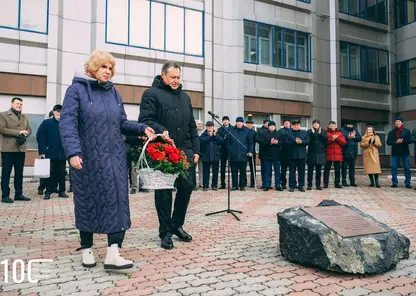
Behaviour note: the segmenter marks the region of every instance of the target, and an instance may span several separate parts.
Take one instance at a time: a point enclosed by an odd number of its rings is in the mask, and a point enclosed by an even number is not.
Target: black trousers
[[[254,186],[255,185],[256,175],[256,160],[254,156],[253,157],[249,157],[248,163],[250,170],[250,186]]]
[[[2,152],[2,171],[1,182],[2,198],[9,197],[10,195],[10,187],[9,187],[12,168],[14,168],[14,182],[15,196],[20,196],[23,192],[23,174],[25,159],[25,152]]]
[[[50,160],[50,178],[47,179],[47,183],[46,190],[47,193],[53,193],[57,187],[59,192],[64,192],[66,191],[65,184],[65,179],[66,161],[64,160]]]
[[[72,167],[69,161],[68,160],[69,170],[68,168],[69,183],[69,187],[71,190],[72,191],[71,175]]]
[[[291,160],[290,161],[290,166],[289,183],[289,187],[291,188],[295,188],[296,184],[296,169],[298,173],[298,182],[297,182],[299,187],[304,187],[305,179],[305,168],[306,164],[305,159],[293,159]]]
[[[93,235],[95,234],[88,232],[80,231],[80,239],[81,247],[76,250],[80,250],[90,248],[93,246]],[[109,247],[114,244],[118,244],[118,247],[121,248],[125,237],[125,231],[109,234],[107,236],[108,241],[108,245]]]
[[[315,169],[316,174],[315,183],[317,188],[321,186],[322,169],[322,165],[320,164],[308,164],[308,187],[312,187],[313,183],[313,174]]]
[[[288,170],[290,161],[287,159],[281,159],[281,168],[280,177],[282,187],[287,185],[287,176],[286,178],[287,170]]]
[[[266,171],[265,166],[265,161],[264,159],[260,159],[261,173],[261,178],[263,188],[265,185],[265,174],[266,173],[265,169]]]
[[[213,187],[217,187],[218,185],[218,179],[219,165],[219,161],[215,161],[217,162],[203,162],[203,187],[205,188],[209,188],[210,170],[212,166],[212,181],[211,186]]]
[[[349,180],[351,185],[354,184],[355,184],[355,163],[356,159],[354,158],[344,158],[342,164],[342,182],[343,184],[347,183],[347,168],[349,171]]]
[[[247,163],[246,161],[240,162],[233,162],[232,160],[231,164],[232,182],[232,187],[235,188],[242,188],[246,187],[247,183],[247,178],[246,173]]]
[[[227,169],[227,158],[221,158],[220,163],[221,167],[220,178],[221,186],[225,187],[226,185],[225,180]]]
[[[40,178],[38,189],[38,191],[44,191],[46,188],[46,180],[48,180],[44,178]]]
[[[179,229],[183,227],[188,206],[193,189],[193,180],[192,171],[191,171],[187,178],[180,177],[175,184],[177,189],[173,213],[172,215],[172,189],[155,190],[155,202],[159,223],[159,235],[161,239],[166,235],[172,235],[172,229]],[[195,168],[192,167],[191,170]]]
[[[336,162],[327,161],[325,165],[324,172],[324,185],[328,185],[329,183],[329,177],[332,165],[333,164],[334,164],[335,178],[335,185],[336,185],[340,184],[341,166],[341,162],[336,161]]]

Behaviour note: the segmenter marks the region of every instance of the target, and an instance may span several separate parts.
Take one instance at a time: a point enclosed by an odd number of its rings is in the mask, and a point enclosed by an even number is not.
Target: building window
[[[48,34],[48,20],[49,0],[0,0],[1,7],[0,14],[0,27],[4,28],[43,34]]]
[[[31,114],[27,114],[29,121],[31,129],[32,127],[32,132],[31,136],[27,138],[27,141],[28,149],[38,150],[38,145],[36,137],[37,132],[41,123],[45,120],[45,115],[39,115]]]
[[[396,0],[396,27],[398,28],[414,22],[416,21],[416,0]]]
[[[346,78],[359,80],[376,83],[389,84],[389,59],[388,52],[383,50],[368,47],[349,43],[341,41],[340,43],[341,77]]]
[[[339,0],[339,11],[346,14],[362,18],[371,21],[384,24],[388,24],[387,0]]]
[[[202,11],[150,0],[106,0],[106,43],[115,44],[182,54],[201,57],[204,55],[204,12]]]
[[[201,120],[202,122],[201,114],[201,110],[199,109],[193,109],[193,115],[195,120]]]
[[[311,57],[310,50],[310,34],[269,25],[261,24],[245,20],[244,23],[244,61],[247,63],[271,65],[278,67],[301,71],[310,72]]]
[[[306,3],[310,3],[310,0],[297,0],[297,1]]]
[[[399,62],[397,65],[397,96],[406,96],[416,94],[416,58],[410,60]]]

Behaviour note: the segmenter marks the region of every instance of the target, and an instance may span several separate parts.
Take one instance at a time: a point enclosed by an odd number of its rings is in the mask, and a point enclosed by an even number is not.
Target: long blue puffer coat
[[[82,231],[94,233],[114,233],[126,230],[131,227],[128,193],[128,169],[124,141],[121,133],[143,135],[147,125],[128,121],[121,98],[111,81],[103,85],[96,80],[84,75],[76,75],[66,93],[61,114],[60,131],[63,145],[67,157],[79,156],[83,159],[82,170],[71,169],[71,179],[74,193],[75,215],[76,228]]]

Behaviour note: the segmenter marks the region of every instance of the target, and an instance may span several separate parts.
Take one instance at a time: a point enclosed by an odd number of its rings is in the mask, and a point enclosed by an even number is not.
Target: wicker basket
[[[144,189],[154,190],[167,189],[174,189],[175,182],[179,175],[179,173],[173,174],[166,174],[154,169],[149,167],[146,157],[145,152],[147,147],[151,140],[150,137],[145,144],[141,152],[138,162],[138,175],[142,182]],[[161,134],[156,134],[157,137],[164,136]]]

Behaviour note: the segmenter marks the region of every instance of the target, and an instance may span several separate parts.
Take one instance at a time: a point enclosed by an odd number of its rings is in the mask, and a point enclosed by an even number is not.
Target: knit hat
[[[243,117],[237,117],[236,120],[236,122],[243,122],[244,124],[244,120]]]
[[[271,126],[276,126],[276,123],[275,122],[270,120],[271,121],[268,121],[269,128]]]
[[[402,122],[403,123],[404,122],[404,118],[401,116],[397,116],[395,120],[395,121],[399,121],[398,120]]]
[[[248,118],[246,122],[248,124],[254,124],[253,120],[252,119],[252,114],[248,114]]]
[[[214,123],[211,121],[207,121],[206,124],[206,126],[214,126]]]
[[[316,123],[320,124],[320,120],[316,119],[314,119],[312,123],[312,124]]]
[[[229,116],[223,116],[222,121],[226,120],[230,121],[230,120]]]

